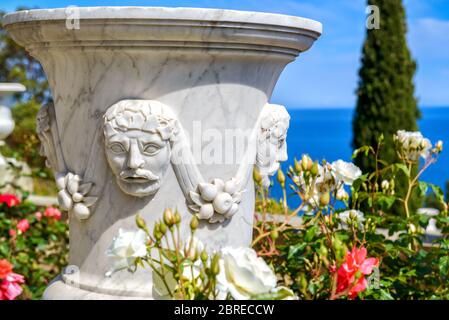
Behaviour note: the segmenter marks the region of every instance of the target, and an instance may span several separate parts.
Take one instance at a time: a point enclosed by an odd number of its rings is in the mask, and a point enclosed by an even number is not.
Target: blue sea
[[[289,160],[282,164],[283,169],[287,169],[289,165],[292,165],[295,157],[299,159],[303,153],[309,154],[314,160],[321,159],[325,159],[331,162],[338,159],[342,159],[346,161],[350,161],[352,154],[352,125],[353,109],[288,109],[291,116],[290,128],[287,137]],[[422,117],[419,121],[419,128],[423,135],[431,140],[432,143],[442,140],[446,149],[440,156],[438,162],[430,167],[423,175],[422,180],[428,182],[441,186],[444,191],[446,181],[449,181],[449,107],[421,108]],[[274,187],[271,193],[275,198],[281,198],[281,192],[278,187]]]

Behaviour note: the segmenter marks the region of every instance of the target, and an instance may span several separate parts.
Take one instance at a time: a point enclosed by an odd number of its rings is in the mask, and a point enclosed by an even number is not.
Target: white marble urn
[[[104,277],[110,266],[105,252],[119,229],[135,229],[135,214],[140,213],[150,226],[161,217],[164,208],[178,209],[181,214],[186,238],[191,217],[194,213],[202,220],[197,235],[211,251],[226,246],[248,246],[251,242],[255,196],[252,175],[254,166],[258,167],[265,183],[287,157],[285,141],[290,118],[284,106],[269,104],[270,97],[281,71],[301,53],[309,49],[322,32],[322,25],[314,20],[275,14],[208,9],[136,7],[93,7],[22,11],[6,15],[3,22],[10,36],[41,62],[50,83],[54,104],[43,106],[38,116],[38,133],[42,142],[42,151],[56,175],[60,207],[70,213],[70,267],[48,287],[44,299],[154,298],[150,270],[139,270],[133,274],[125,270]]]

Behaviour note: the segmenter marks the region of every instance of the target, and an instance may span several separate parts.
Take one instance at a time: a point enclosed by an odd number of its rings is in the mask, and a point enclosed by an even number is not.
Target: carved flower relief
[[[239,184],[234,177],[226,182],[220,179],[214,179],[212,183],[199,183],[197,188],[198,192],[190,191],[190,197],[194,204],[188,206],[190,209],[198,214],[198,218],[204,220],[208,220],[209,223],[221,223],[226,219],[230,219],[237,213],[241,199],[242,191],[239,191]]]
[[[66,174],[59,172],[56,176],[56,184],[58,188],[58,201],[61,209],[69,212],[69,214],[73,214],[80,220],[84,220],[90,217],[91,213],[89,208],[98,200],[98,197],[88,196],[93,186],[93,183],[82,183],[82,179],[77,175],[70,172]]]

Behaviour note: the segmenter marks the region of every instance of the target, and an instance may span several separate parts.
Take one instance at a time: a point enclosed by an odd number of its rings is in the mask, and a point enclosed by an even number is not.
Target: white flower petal
[[[276,277],[273,272],[268,266],[263,259],[258,257],[254,250],[249,248],[232,248],[228,247],[221,250],[222,258],[220,262],[220,272],[217,277],[218,287],[220,291],[229,292],[234,299],[243,300],[249,299],[254,295],[267,293],[274,289],[276,285]]]

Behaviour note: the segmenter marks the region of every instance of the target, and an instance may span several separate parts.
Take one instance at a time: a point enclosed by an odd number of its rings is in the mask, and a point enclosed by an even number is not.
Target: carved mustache
[[[146,179],[151,181],[155,181],[159,180],[159,176],[155,175],[151,171],[143,169],[138,169],[134,170],[126,170],[121,172],[120,174],[120,178],[124,179],[131,178],[137,178]]]

